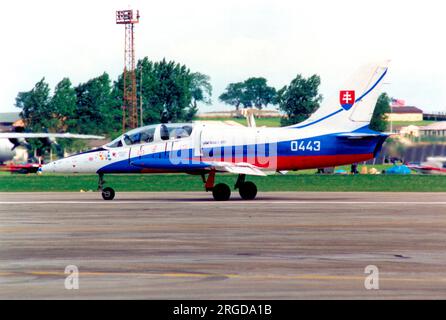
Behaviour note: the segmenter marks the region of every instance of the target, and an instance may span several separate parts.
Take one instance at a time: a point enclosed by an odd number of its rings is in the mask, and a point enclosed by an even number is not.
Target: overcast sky
[[[240,81],[252,76],[264,76],[276,89],[288,84],[298,72],[308,77],[315,73],[322,77],[321,93],[327,97],[361,64],[382,59],[392,60],[385,90],[393,97],[405,99],[407,104],[419,106],[427,111],[446,111],[446,49],[444,33],[446,29],[445,8],[442,1],[434,0],[414,1],[376,0],[372,1],[326,0],[287,1],[283,0],[226,0],[222,1],[198,0],[112,0],[32,1],[16,0],[3,3],[0,27],[2,37],[0,111],[14,111],[15,97],[19,91],[29,90],[44,76],[52,87],[64,77],[69,77],[75,85],[107,71],[114,80],[123,69],[124,27],[115,25],[115,9],[140,8],[141,22],[136,28],[136,42],[137,58],[146,56],[155,61],[164,57],[184,63],[193,70],[210,75],[214,91],[213,101],[215,106],[221,106],[217,98],[229,82]],[[213,110],[204,106],[201,111]]]

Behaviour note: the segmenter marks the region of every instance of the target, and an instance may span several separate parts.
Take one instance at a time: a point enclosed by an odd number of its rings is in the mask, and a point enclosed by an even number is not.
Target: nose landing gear
[[[103,173],[99,173],[98,176],[99,176],[98,187],[98,191],[101,191],[103,199],[106,200],[113,200],[115,196],[115,190],[109,187],[104,188],[105,180],[102,178],[104,178],[104,174]]]
[[[115,192],[114,189],[110,188],[111,187],[107,187],[102,190],[102,196],[104,200],[113,200],[115,196]]]

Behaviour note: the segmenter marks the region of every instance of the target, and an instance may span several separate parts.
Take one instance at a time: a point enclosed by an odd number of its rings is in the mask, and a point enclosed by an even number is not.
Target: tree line
[[[112,81],[108,73],[103,74],[78,85],[74,87],[69,78],[62,79],[56,86],[52,95],[49,85],[43,77],[30,91],[19,92],[16,98],[16,106],[22,110],[21,115],[28,130],[37,131],[84,133],[114,136],[121,132],[123,95],[123,74],[119,75],[118,80]],[[137,78],[137,100],[142,100],[143,107],[143,122],[147,124],[172,121],[190,121],[196,114],[199,102],[207,104],[211,103],[212,88],[209,76],[198,72],[193,72],[184,65],[176,62],[163,60],[158,62],[152,62],[147,58],[138,61],[136,70]]]

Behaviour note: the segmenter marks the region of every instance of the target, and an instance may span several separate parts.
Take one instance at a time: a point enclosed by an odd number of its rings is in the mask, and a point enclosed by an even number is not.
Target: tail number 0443
[[[291,141],[291,151],[295,152],[298,151],[312,151],[317,152],[321,150],[321,142],[317,140],[315,141],[311,140],[307,141]]]

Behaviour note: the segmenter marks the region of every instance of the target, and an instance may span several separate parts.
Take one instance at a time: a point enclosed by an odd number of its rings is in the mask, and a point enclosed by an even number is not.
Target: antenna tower
[[[139,10],[122,10],[116,12],[116,24],[125,25],[125,50],[123,80],[123,85],[122,128],[123,132],[125,132],[126,128],[136,128],[138,124],[137,91],[136,84],[136,69],[134,28],[135,24],[139,23],[140,13],[139,15]]]

